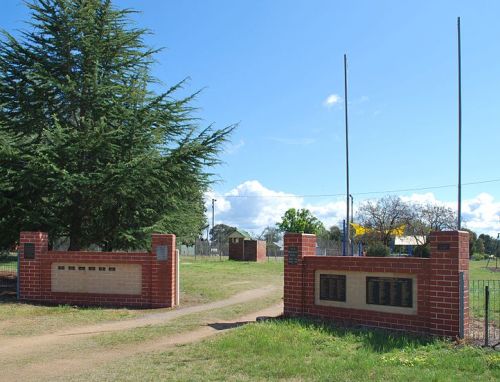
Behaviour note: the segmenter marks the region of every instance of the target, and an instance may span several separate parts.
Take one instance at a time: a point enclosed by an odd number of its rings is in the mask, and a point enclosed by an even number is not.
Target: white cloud
[[[223,195],[216,195],[212,192],[208,192],[205,196],[208,217],[211,221],[211,198],[217,199],[215,206],[215,223],[222,223],[242,228],[259,234],[266,226],[273,225],[280,220],[285,211],[289,208],[307,208],[324,223],[326,227],[336,225],[345,218],[346,208],[344,198],[339,198],[333,201],[323,202],[306,202],[304,198],[293,194],[269,189],[256,180],[250,180],[242,183]],[[478,233],[486,233],[495,237],[500,230],[500,201],[495,201],[494,197],[487,193],[482,193],[471,199],[464,199],[462,206],[464,226]],[[416,193],[408,196],[402,196],[402,200],[423,203],[442,204],[454,209],[456,208],[456,202],[438,200],[432,192],[420,194]],[[361,200],[355,201],[354,209],[356,213]]]
[[[239,185],[223,195],[216,196],[215,222],[239,227],[259,234],[266,226],[274,226],[289,208],[307,208],[327,226],[335,225],[342,219],[345,212],[345,204],[340,201],[317,204],[306,203],[303,197],[284,192],[272,190],[263,186],[258,180],[249,180]],[[208,192],[205,197],[208,216],[211,220],[211,199],[216,195],[212,192]]]
[[[478,233],[487,233],[495,237],[500,231],[500,201],[495,201],[494,197],[487,193],[481,193],[473,199],[463,200],[462,207],[462,216],[466,227]]]
[[[323,103],[323,105],[329,108],[330,108],[333,106],[342,102],[342,98],[337,94],[330,94]]]

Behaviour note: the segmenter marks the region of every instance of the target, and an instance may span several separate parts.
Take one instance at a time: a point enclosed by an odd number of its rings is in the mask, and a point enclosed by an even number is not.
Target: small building
[[[229,260],[246,261],[264,261],[266,258],[266,242],[261,240],[254,240],[248,232],[240,229],[236,229],[228,236],[229,244]]]
[[[405,251],[408,255],[412,256],[416,246],[423,245],[426,243],[426,236],[395,236],[392,248],[392,253],[397,249]]]

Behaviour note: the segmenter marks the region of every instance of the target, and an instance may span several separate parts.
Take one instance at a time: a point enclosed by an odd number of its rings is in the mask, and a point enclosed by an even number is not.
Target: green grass
[[[226,298],[245,290],[258,288],[270,284],[280,286],[283,281],[283,261],[274,261],[260,263],[225,261],[219,261],[189,258],[181,258],[181,306],[186,306],[210,302]],[[34,335],[52,332],[73,326],[93,324],[105,321],[119,320],[136,317],[150,312],[150,310],[94,308],[80,308],[66,305],[53,307],[6,301],[0,301],[0,337],[5,336]],[[162,311],[156,308],[155,312]]]
[[[473,261],[469,261],[470,280],[500,280],[500,260],[498,263],[499,267],[499,271],[497,272],[490,270],[490,268],[495,268],[495,259],[491,259],[490,263],[488,268],[486,268],[487,260]]]
[[[12,253],[8,255],[0,254],[0,271],[7,271],[5,270],[12,271],[17,271],[17,254],[12,254]]]
[[[66,305],[58,306],[44,306],[13,302],[0,303],[0,340],[2,336],[27,336],[53,332],[59,330],[73,326],[94,324],[99,322],[125,319],[137,316],[141,312],[136,310],[122,309],[88,308],[79,308]]]
[[[62,380],[81,381],[111,381],[160,380],[179,381],[198,380],[217,381],[221,380],[240,381],[288,380],[295,381],[464,381],[496,381],[500,379],[500,354],[469,346],[457,346],[445,341],[400,335],[374,330],[346,330],[303,320],[286,320],[247,325],[218,337],[200,343],[180,347],[159,353],[145,354],[107,364],[103,367],[98,367],[78,376],[68,375]]]
[[[469,296],[469,301],[470,313],[472,317],[478,320],[482,320],[485,316],[485,285],[490,285],[490,301],[489,318],[491,323],[498,326],[500,317],[500,291],[498,288],[500,285],[500,272],[494,271],[491,269],[495,269],[495,260],[492,259],[487,269],[486,264],[487,266],[487,260],[475,261],[470,261],[469,265],[470,271]],[[484,282],[480,282],[479,280],[484,280]],[[496,280],[496,282],[491,282]]]
[[[235,294],[249,289],[253,289],[268,285],[282,285],[283,281],[283,261],[278,261],[274,260],[258,263],[253,262],[225,261],[218,261],[202,259],[198,258],[195,262],[194,257],[182,257],[180,266],[181,280],[181,305],[185,306],[190,305],[209,302],[227,298]]]

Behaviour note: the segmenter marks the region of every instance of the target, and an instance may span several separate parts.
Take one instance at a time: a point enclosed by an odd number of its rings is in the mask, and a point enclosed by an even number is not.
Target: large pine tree
[[[32,17],[29,30],[23,32],[18,40],[5,31],[0,47],[0,246],[9,245],[15,241],[20,230],[45,230],[53,237],[69,236],[71,250],[77,250],[91,244],[97,244],[107,249],[133,248],[143,245],[150,231],[166,231],[176,233],[187,240],[195,237],[204,225],[203,193],[211,180],[208,168],[218,162],[217,155],[234,126],[218,130],[210,128],[199,129],[191,105],[192,97],[176,98],[175,93],[184,83],[179,83],[160,94],[152,92],[152,84],[159,85],[150,74],[155,52],[144,44],[144,36],[147,31],[133,27],[129,17],[131,11],[115,9],[109,0],[38,0],[28,4]]]

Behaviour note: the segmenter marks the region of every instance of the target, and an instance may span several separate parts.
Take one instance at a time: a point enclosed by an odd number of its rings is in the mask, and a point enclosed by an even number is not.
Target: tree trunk
[[[70,224],[69,240],[70,239],[69,251],[77,251],[81,250],[82,238],[82,220],[83,216],[82,211],[79,207],[82,200],[81,195],[75,195],[73,199],[72,208],[73,209]]]

